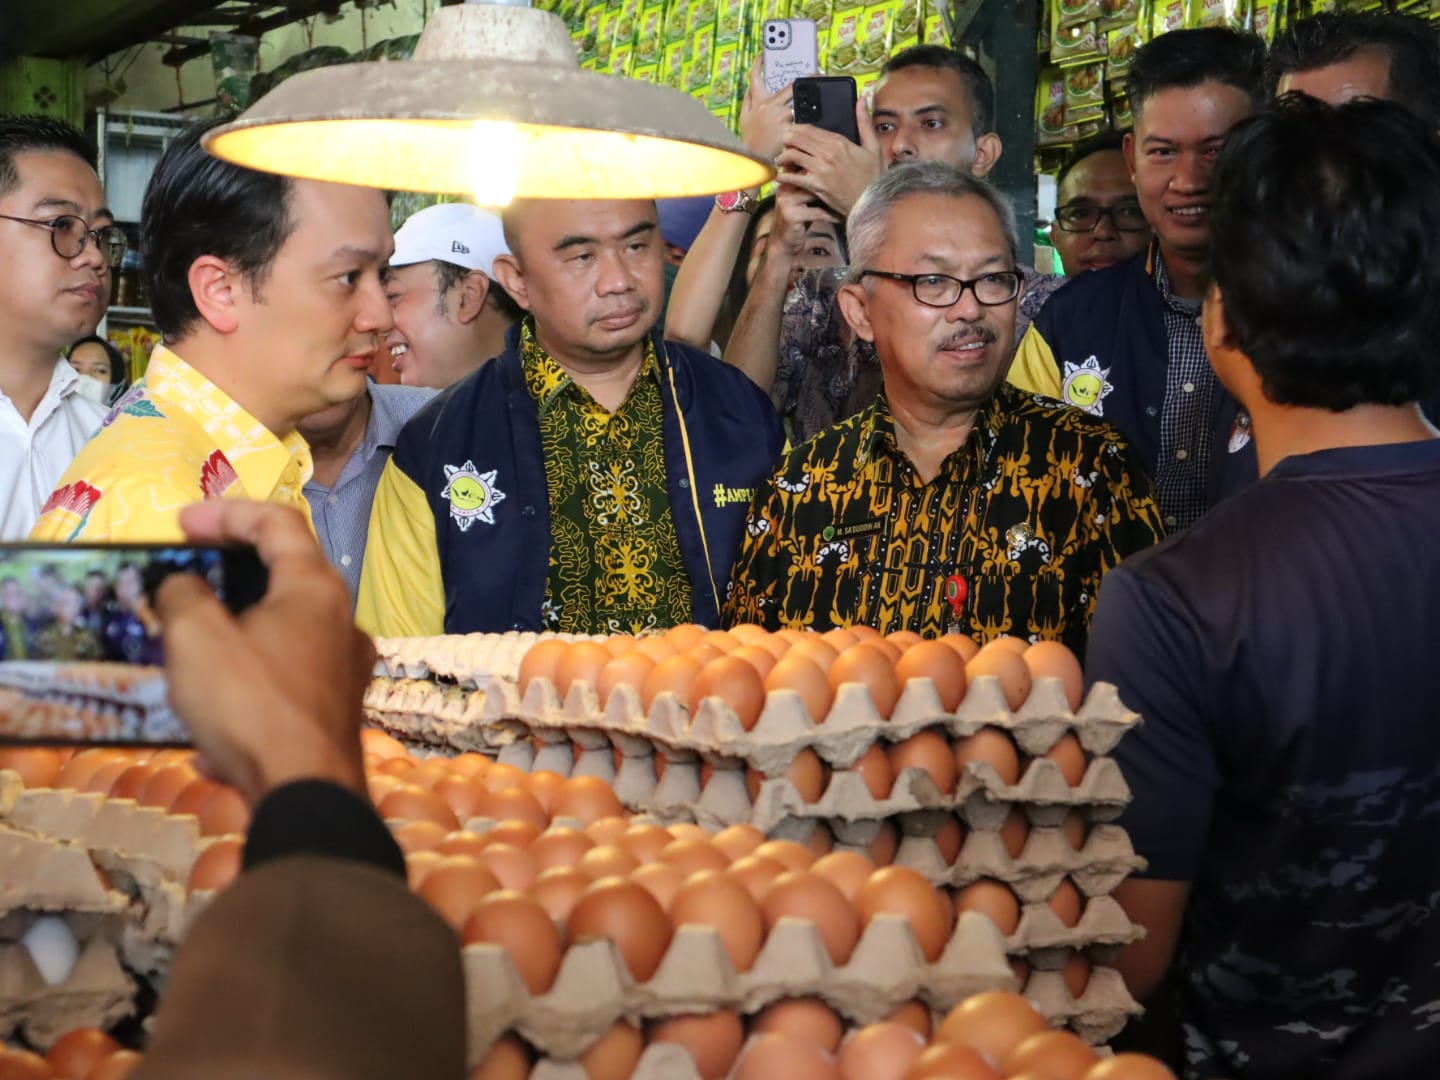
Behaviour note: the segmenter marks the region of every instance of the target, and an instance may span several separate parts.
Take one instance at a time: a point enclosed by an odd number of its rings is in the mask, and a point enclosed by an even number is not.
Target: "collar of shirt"
[[[52,372],[51,379],[44,394],[27,422],[21,421],[21,426],[36,430],[64,401],[77,395],[82,376],[75,370],[65,358],[59,357]],[[19,415],[12,401],[4,391],[0,388],[0,401],[12,411],[18,420]],[[106,408],[85,398],[78,399],[93,406],[102,419]]]
[[[862,469],[881,453],[908,460],[896,442],[893,416],[888,407],[888,402],[883,393],[863,415],[858,448],[855,464],[857,469]],[[964,444],[946,457],[943,467],[945,472],[954,477],[961,476],[960,462],[967,451],[974,453],[977,462],[982,462],[988,458],[995,439],[997,421],[1003,419],[996,395],[992,396],[977,412],[971,430]]]
[[[164,345],[156,346],[146,371],[144,384],[150,395],[179,409],[201,427],[232,466],[240,482],[253,499],[267,499],[284,481],[298,494],[313,473],[313,465],[308,445],[300,434],[293,430],[282,438],[275,435],[212,382]]]
[[[1157,242],[1152,241],[1152,247],[1147,260],[1152,278],[1164,302],[1169,309],[1177,314],[1193,319],[1197,314],[1196,303],[1192,301],[1187,302],[1175,296],[1172,290],[1163,255],[1160,251]]]
[[[534,334],[533,320],[527,317],[522,324],[520,342],[522,361],[527,388],[536,401],[540,414],[544,415],[565,391],[574,387],[588,398],[587,394],[574,381],[570,374],[540,346]],[[658,378],[658,362],[652,337],[647,336],[645,343],[645,354],[639,378]]]

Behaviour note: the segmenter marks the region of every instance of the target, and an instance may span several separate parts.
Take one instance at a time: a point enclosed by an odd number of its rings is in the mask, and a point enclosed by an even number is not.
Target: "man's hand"
[[[761,61],[757,58],[749,73],[748,88],[744,98],[739,124],[742,141],[750,152],[772,164],[783,149],[785,137],[792,127],[792,88],[788,85],[772,95],[764,85]]]
[[[180,522],[191,542],[203,544],[245,543],[256,547],[269,572],[268,590],[261,602],[234,618],[201,579],[189,574],[170,575],[158,592],[157,606],[163,627],[170,702],[189,729],[207,766],[218,778],[235,786],[253,804],[274,787],[298,779],[324,779],[366,796],[359,735],[363,693],[373,670],[374,651],[368,637],[355,628],[346,585],[328,563],[300,515],[289,508],[236,500],[208,500],[183,510]]]
[[[856,117],[862,144],[857,146],[844,137],[811,125],[794,125],[784,139],[785,150],[775,162],[782,169],[779,182],[801,188],[821,200],[841,217],[847,216],[866,187],[881,175],[883,166],[881,150],[866,103],[863,99],[857,104]]]

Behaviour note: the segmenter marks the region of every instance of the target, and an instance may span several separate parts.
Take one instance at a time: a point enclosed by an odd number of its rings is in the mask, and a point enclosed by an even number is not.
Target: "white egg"
[[[29,952],[39,972],[46,983],[53,986],[64,983],[69,977],[78,959],[79,949],[76,939],[66,923],[61,918],[54,916],[42,916],[37,918],[20,942]]]

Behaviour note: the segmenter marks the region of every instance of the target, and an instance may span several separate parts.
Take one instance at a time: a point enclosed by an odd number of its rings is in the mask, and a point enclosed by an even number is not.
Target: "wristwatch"
[[[735,191],[727,192],[716,195],[715,204],[722,213],[752,213],[759,203],[746,190]]]

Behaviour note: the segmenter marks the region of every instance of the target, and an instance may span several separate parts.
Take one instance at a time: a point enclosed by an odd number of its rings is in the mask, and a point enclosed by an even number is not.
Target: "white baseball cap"
[[[471,270],[478,269],[491,277],[494,257],[509,253],[499,215],[467,203],[446,203],[425,208],[409,217],[395,234],[395,251],[389,263],[390,267],[400,267],[436,260],[442,260]]]

